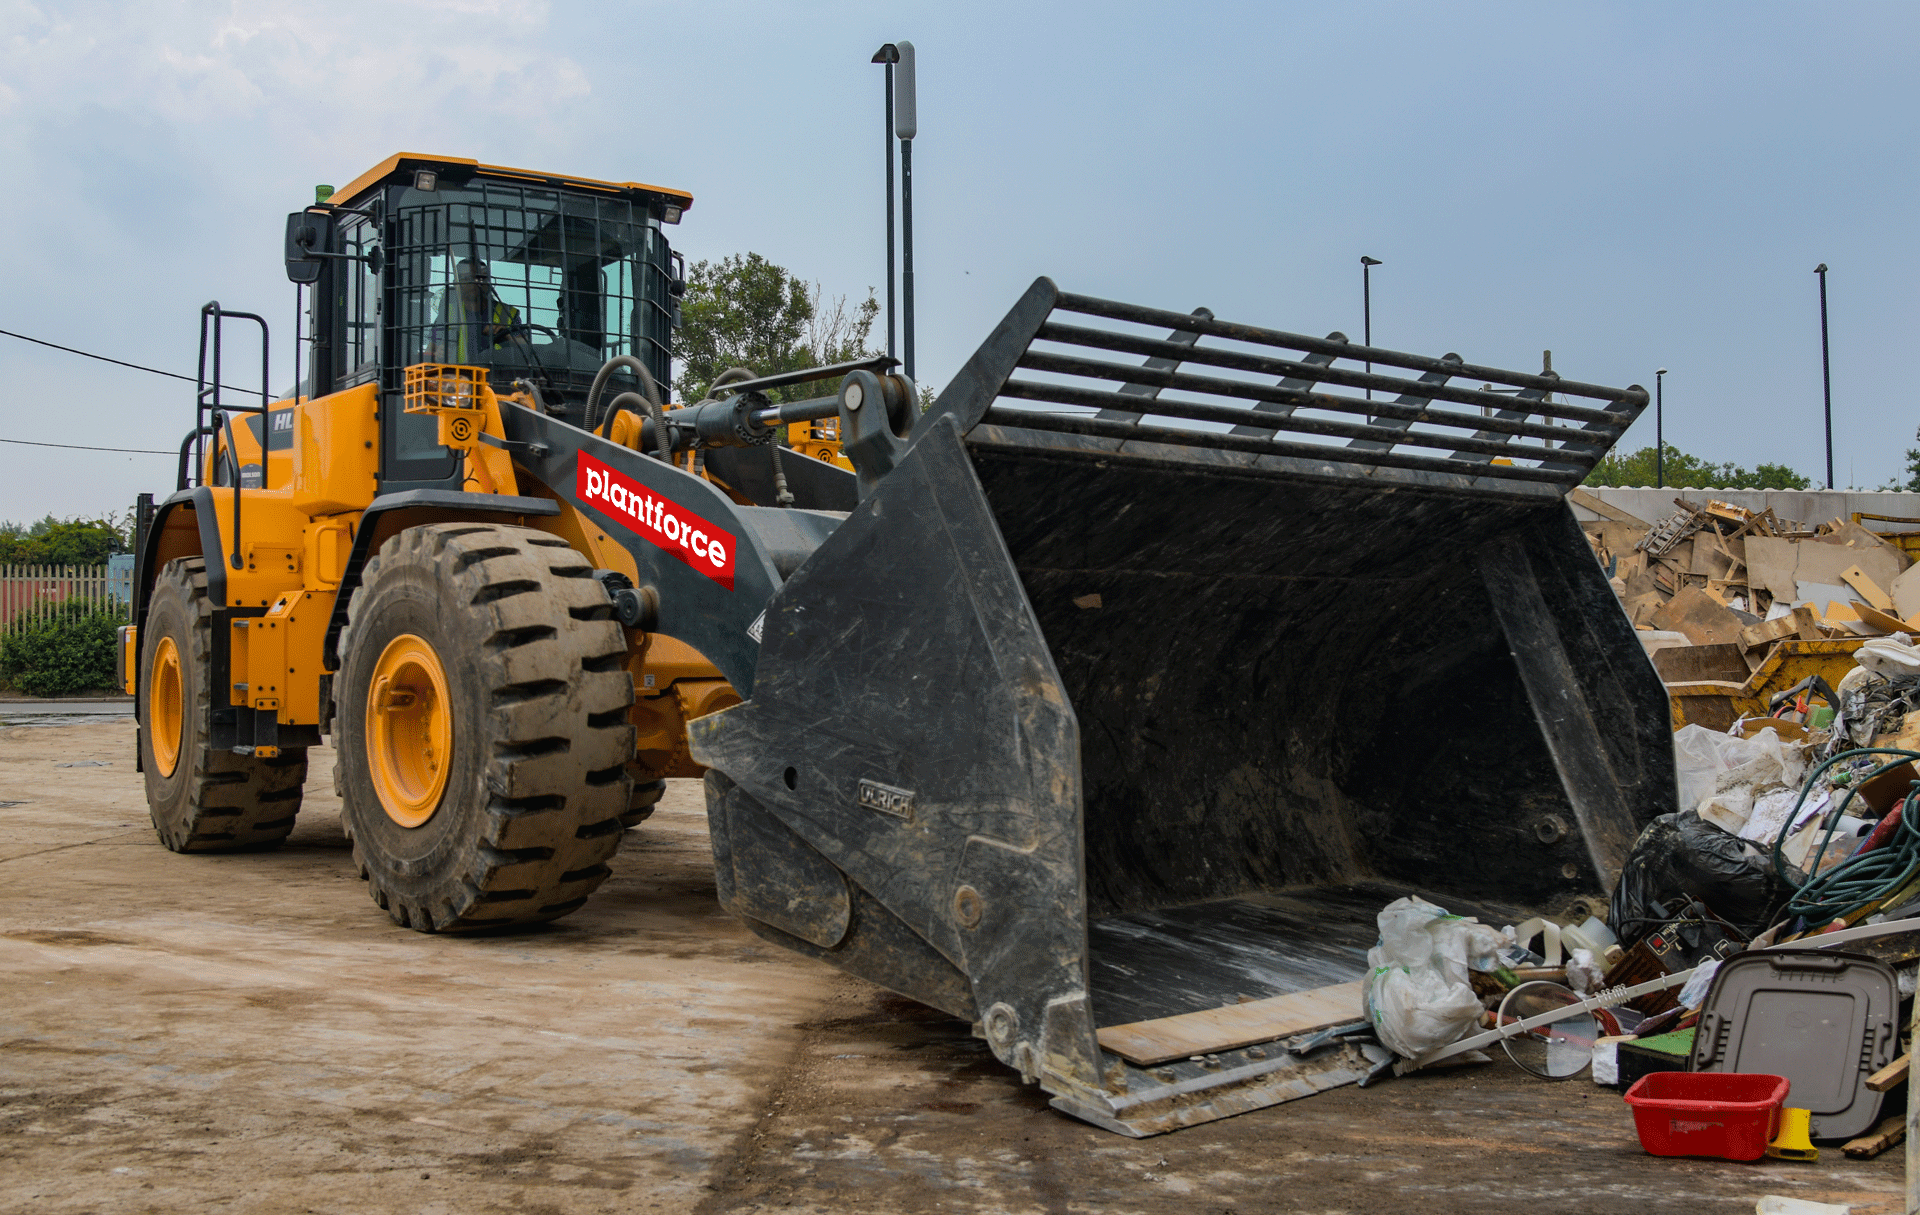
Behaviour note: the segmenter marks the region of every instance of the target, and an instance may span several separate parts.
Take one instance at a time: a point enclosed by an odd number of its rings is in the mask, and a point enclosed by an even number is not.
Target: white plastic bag
[[[1882,678],[1920,674],[1920,648],[1916,648],[1906,633],[1895,633],[1889,636],[1876,638],[1861,645],[1854,655],[1856,666]]]
[[[1797,789],[1806,767],[1801,744],[1784,744],[1775,728],[1763,728],[1751,740],[1716,732],[1691,724],[1674,733],[1680,811],[1693,810],[1712,823],[1737,834],[1749,818],[1757,795],[1784,788]]]
[[[1577,948],[1572,951],[1565,969],[1566,985],[1580,996],[1587,996],[1601,989],[1603,985],[1604,968],[1596,960],[1591,950]]]
[[[1364,1005],[1383,1045],[1409,1059],[1456,1041],[1475,1023],[1483,1009],[1468,980],[1470,965],[1483,962],[1482,970],[1497,964],[1500,950],[1509,943],[1501,933],[1470,918],[1454,916],[1439,907],[1410,896],[1390,903],[1378,916],[1380,941],[1368,954],[1370,970],[1363,987]]]
[[[1677,998],[1680,1005],[1689,1009],[1698,1008],[1705,1000],[1709,992],[1713,977],[1720,965],[1720,959],[1711,959],[1698,965],[1689,979],[1681,988]]]

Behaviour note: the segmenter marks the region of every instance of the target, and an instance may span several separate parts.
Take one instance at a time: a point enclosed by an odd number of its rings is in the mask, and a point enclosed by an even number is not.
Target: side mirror
[[[288,215],[285,244],[285,264],[289,280],[297,284],[311,284],[317,281],[333,243],[334,221],[330,213],[315,211],[300,211]]]

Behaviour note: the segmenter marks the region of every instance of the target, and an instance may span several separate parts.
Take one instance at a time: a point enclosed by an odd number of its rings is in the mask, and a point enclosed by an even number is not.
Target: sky
[[[1817,263],[1829,264],[1835,483],[1872,489],[1904,476],[1920,413],[1900,361],[1919,325],[1920,5],[1889,3],[1230,4],[579,3],[532,0],[360,0],[113,4],[0,1],[0,163],[7,165],[0,329],[183,374],[194,370],[200,304],[260,311],[276,324],[274,385],[286,384],[294,298],[280,259],[284,215],[399,150],[691,190],[696,202],[670,239],[691,260],[755,251],[836,294],[885,293],[883,72],[867,61],[882,42],[909,38],[918,49],[920,129],[914,151],[919,380],[940,387],[1037,275],[1065,289],[1299,332],[1361,332],[1360,256],[1373,256],[1373,340],[1381,346],[1527,370],[1550,348],[1555,369],[1573,380],[1651,386],[1663,366],[1666,440],[1712,461],[1778,462],[1825,481]],[[174,451],[192,421],[191,385],[0,337],[0,439]],[[173,457],[0,444],[0,520],[99,515],[173,486]],[[1651,408],[1622,445],[1653,443]]]

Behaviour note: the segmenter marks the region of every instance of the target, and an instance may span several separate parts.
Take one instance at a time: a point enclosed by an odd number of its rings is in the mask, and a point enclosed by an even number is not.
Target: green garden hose
[[[1890,748],[1860,748],[1842,752],[1822,762],[1808,775],[1794,807],[1776,835],[1771,852],[1775,875],[1796,891],[1785,907],[1787,917],[1804,917],[1809,927],[1820,926],[1898,893],[1920,873],[1920,809],[1910,814],[1905,808],[1914,795],[1912,790],[1895,805],[1901,816],[1898,829],[1876,850],[1850,858],[1821,873],[1818,867],[1839,821],[1863,784],[1906,762],[1920,760],[1920,752]],[[1783,858],[1783,846],[1806,801],[1828,769],[1838,762],[1871,755],[1897,756],[1851,783],[1807,867],[1812,875],[1797,886]]]

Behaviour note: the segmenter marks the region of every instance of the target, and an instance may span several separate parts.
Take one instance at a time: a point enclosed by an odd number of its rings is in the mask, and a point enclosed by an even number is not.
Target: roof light
[[[414,175],[414,188],[419,191],[426,192],[434,192],[437,188],[437,173],[429,170],[417,170]]]
[[[683,207],[672,205],[666,205],[663,209],[662,218],[663,222],[670,225],[677,225],[682,221]]]
[[[335,192],[335,187],[325,184],[315,185],[315,200],[317,204],[325,204]]]

